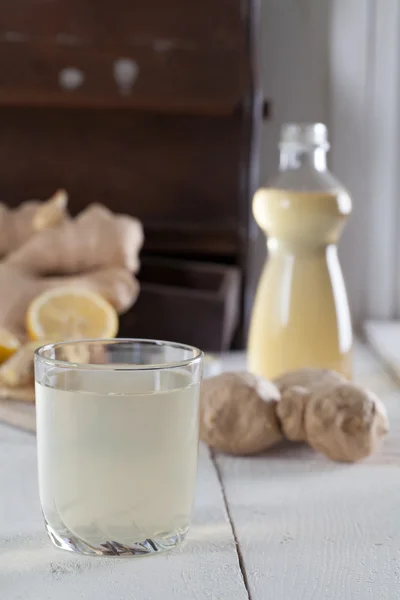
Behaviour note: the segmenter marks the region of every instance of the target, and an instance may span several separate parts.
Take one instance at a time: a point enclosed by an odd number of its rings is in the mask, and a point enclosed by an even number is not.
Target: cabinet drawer
[[[121,318],[120,336],[140,337],[170,340],[194,345],[206,351],[223,351],[230,347],[238,323],[239,309],[239,296],[241,279],[239,269],[222,265],[158,259],[145,259],[139,276],[141,283],[141,290],[137,301],[130,311]]]

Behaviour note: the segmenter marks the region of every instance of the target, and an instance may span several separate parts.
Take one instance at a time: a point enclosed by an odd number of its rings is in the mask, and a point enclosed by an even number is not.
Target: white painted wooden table
[[[137,559],[81,557],[54,549],[45,535],[37,493],[35,440],[34,435],[0,424],[0,600],[159,600],[325,600],[394,600],[400,598],[400,395],[396,382],[367,347],[359,345],[356,352],[356,379],[378,392],[387,405],[391,423],[391,432],[380,452],[362,464],[354,465],[335,464],[303,446],[283,444],[262,456],[249,458],[212,457],[207,448],[201,447],[196,508],[193,525],[186,545],[170,554]],[[243,357],[237,356],[224,362],[230,367],[243,368]]]

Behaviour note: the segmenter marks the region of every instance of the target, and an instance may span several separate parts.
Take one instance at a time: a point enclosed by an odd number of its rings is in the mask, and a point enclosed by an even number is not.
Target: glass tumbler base
[[[130,543],[123,543],[113,540],[105,540],[100,543],[90,543],[78,537],[73,533],[66,529],[61,532],[54,530],[45,519],[45,526],[50,539],[57,548],[85,555],[96,556],[143,556],[170,551],[179,545],[184,539],[187,533],[188,528],[158,535],[156,537],[148,538],[142,541],[137,541]]]

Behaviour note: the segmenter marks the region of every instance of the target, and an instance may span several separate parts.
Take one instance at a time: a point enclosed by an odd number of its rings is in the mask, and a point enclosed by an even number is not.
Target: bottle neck
[[[279,164],[280,171],[294,171],[306,166],[319,172],[323,172],[327,170],[326,149],[319,147],[309,148],[290,146],[282,146],[280,153],[280,166]]]

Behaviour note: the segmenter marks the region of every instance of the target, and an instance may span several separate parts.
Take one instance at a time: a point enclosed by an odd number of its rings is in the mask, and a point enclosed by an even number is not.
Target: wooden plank
[[[142,2],[126,0],[37,0],[2,0],[2,9],[0,15],[0,31],[4,38],[17,42],[26,39],[55,39],[60,43],[80,44],[89,41],[101,44],[109,40],[118,40],[125,44],[143,44],[150,40],[167,41],[173,44],[182,45],[193,43],[207,46],[211,43],[221,46],[230,47],[244,40],[243,21],[249,0],[244,3],[239,0],[204,0],[188,4],[187,0],[149,0]]]
[[[400,491],[398,480],[400,460],[400,395],[397,387],[381,366],[366,348],[356,347],[355,379],[376,388],[387,405],[391,426],[391,433],[381,451],[360,465],[335,464],[304,446],[284,444],[261,456],[248,458],[233,458],[220,455],[217,460],[235,530],[252,600],[309,600],[314,597],[319,600],[381,598],[395,598],[399,589],[400,545],[400,519],[399,515]]]
[[[152,115],[120,110],[110,111],[81,110],[3,109],[0,113],[0,193],[2,201],[14,205],[30,197],[46,198],[61,186],[69,190],[71,212],[77,212],[91,202],[102,202],[116,212],[127,212],[143,220],[145,226],[166,228],[191,223],[199,227],[207,225],[213,230],[238,228],[240,216],[240,190],[238,184],[241,161],[240,133],[241,119]]]
[[[0,552],[1,558],[0,581],[1,596],[10,600],[21,598],[25,600],[35,600],[55,597],[59,600],[67,600],[90,597],[99,600],[119,599],[150,600],[161,598],[168,600],[199,600],[207,598],[217,598],[221,600],[248,600],[238,563],[232,531],[226,514],[218,479],[206,448],[201,447],[200,452],[198,485],[194,521],[187,541],[184,547],[169,554],[140,560],[107,558],[93,559],[55,550],[45,534],[38,500],[35,443],[33,436],[0,426],[0,453],[8,459],[0,461],[0,487],[7,492],[0,495]]]
[[[102,48],[88,46],[30,42],[14,43],[0,40],[0,106],[34,106],[84,108],[128,108],[189,113],[230,115],[242,104],[242,100],[250,84],[250,70],[243,52],[223,49],[215,50],[208,48],[190,50],[170,47],[167,43],[156,45],[132,47],[118,43]]]

